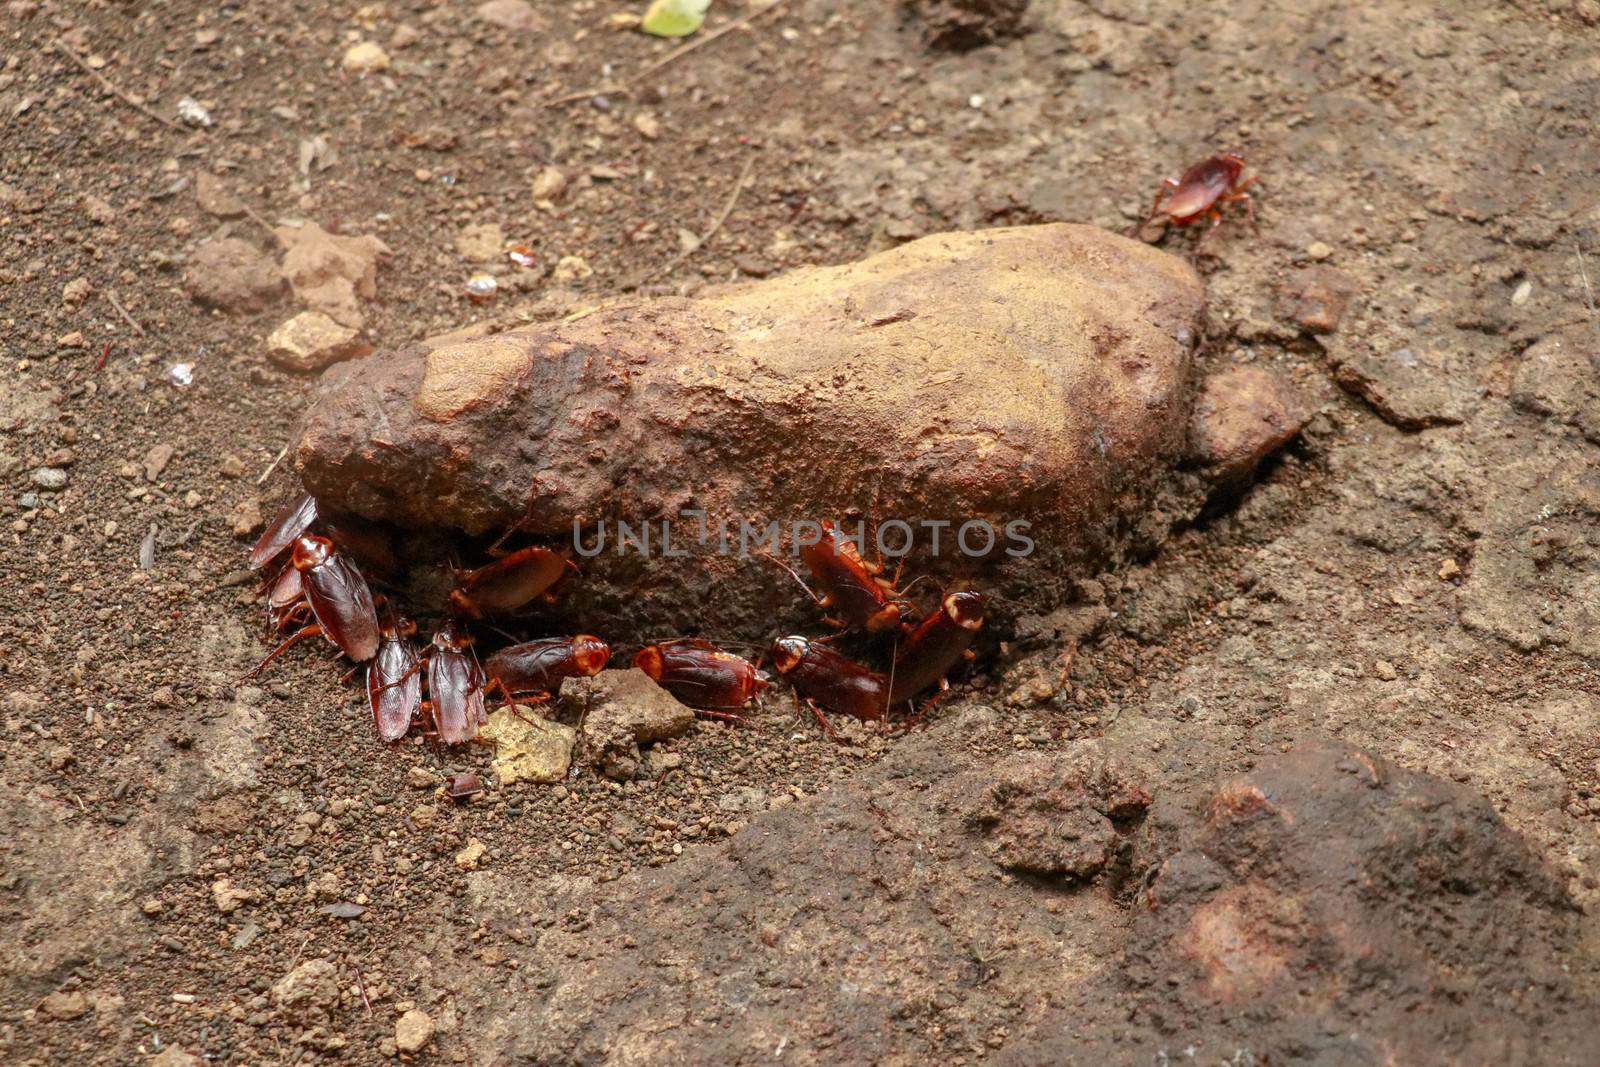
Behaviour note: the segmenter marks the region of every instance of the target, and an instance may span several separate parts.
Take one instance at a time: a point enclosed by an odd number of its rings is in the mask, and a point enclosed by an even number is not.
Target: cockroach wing
[[[373,595],[364,578],[354,564],[343,557],[335,555],[304,573],[306,597],[323,632],[346,656],[359,663],[372,658],[378,650],[380,635]]]
[[[302,494],[287,503],[274,517],[252,549],[249,559],[249,566],[252,570],[261,568],[284,553],[317,520],[317,505],[315,499],[308,494]]]
[[[474,656],[456,649],[435,650],[429,664],[429,686],[435,724],[440,740],[449,744],[465,743],[475,735],[477,726],[486,719],[482,672]]]
[[[420,705],[422,681],[417,648],[407,637],[384,641],[375,658],[368,667],[367,678],[369,701],[380,738],[386,742],[396,741],[404,737]]]

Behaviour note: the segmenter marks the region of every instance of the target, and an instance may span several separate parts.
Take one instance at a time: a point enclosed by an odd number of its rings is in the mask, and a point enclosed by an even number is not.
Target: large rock
[[[714,621],[720,633],[765,634],[796,589],[765,561],[739,557],[739,526],[864,514],[910,522],[947,521],[938,558],[930,556],[932,528],[921,527],[907,573],[974,577],[1007,604],[1043,605],[1062,599],[1069,567],[1101,564],[1139,538],[1153,541],[1165,524],[1147,520],[1148,507],[1184,443],[1191,393],[1187,374],[1204,298],[1200,280],[1185,261],[1089,226],[1052,225],[932,236],[856,263],[710,291],[701,297],[624,301],[569,320],[442,346],[416,345],[333,370],[305,425],[295,458],[308,490],[330,505],[405,525],[493,533],[524,519],[526,530],[570,544],[574,519],[633,522],[699,509],[711,517],[709,544],[699,544],[697,519],[675,525],[672,548],[701,558],[667,558],[656,525],[650,558],[617,555],[615,531],[561,601],[567,620],[657,634]],[[997,532],[993,551],[980,563],[955,548],[953,529],[970,520],[986,520]],[[1004,525],[1029,522],[1032,555],[1013,559]],[[716,523],[732,523],[732,553],[717,551]],[[980,551],[986,540],[975,526],[966,543]]]

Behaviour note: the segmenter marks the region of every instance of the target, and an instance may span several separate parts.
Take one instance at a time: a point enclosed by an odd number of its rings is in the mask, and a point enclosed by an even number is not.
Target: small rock
[[[315,959],[301,963],[271,987],[271,999],[281,1013],[292,1021],[313,1022],[325,1017],[338,1002],[339,986],[337,971],[333,963],[325,959]]]
[[[236,455],[230,454],[219,464],[218,471],[221,476],[230,479],[235,479],[244,475],[246,468],[244,460]]]
[[[1461,573],[1461,568],[1455,559],[1451,558],[1446,558],[1441,564],[1437,572],[1440,580],[1449,581],[1459,577]]]
[[[98,225],[107,225],[115,221],[117,215],[116,211],[110,203],[100,197],[89,195],[82,200],[82,209],[90,221]]]
[[[32,481],[40,488],[48,492],[58,492],[64,489],[68,483],[68,472],[60,468],[43,467],[35,469],[32,473]]]
[[[341,64],[346,73],[361,75],[387,70],[390,65],[389,56],[381,46],[374,42],[364,41],[351,46],[344,54]]]
[[[1394,681],[1398,676],[1396,668],[1391,662],[1379,659],[1374,663],[1374,673],[1380,680],[1387,681]]]
[[[39,1006],[39,1011],[49,1018],[60,1020],[76,1019],[87,1013],[89,1009],[88,999],[84,993],[75,990],[54,992],[43,998]]]
[[[411,766],[407,772],[407,784],[413,788],[424,789],[434,787],[438,782],[438,778],[433,772],[422,766]]]
[[[359,329],[366,323],[358,302],[376,297],[376,274],[378,262],[391,251],[381,240],[370,235],[338,235],[329,233],[313,221],[298,225],[281,226],[273,230],[285,248],[281,270],[298,298],[311,309],[321,311],[343,325]]]
[[[544,28],[544,22],[528,0],[487,0],[476,7],[476,16],[480,20],[507,30],[519,32],[531,32]]]
[[[568,185],[569,179],[563,171],[553,166],[545,166],[537,174],[532,184],[532,194],[535,201],[545,201],[554,202],[560,200]]]
[[[238,538],[248,538],[265,525],[260,497],[253,495],[239,500],[230,511],[230,522],[233,535]]]
[[[306,311],[298,314],[274,330],[267,340],[267,356],[273,363],[288,370],[305,372],[320,370],[335,363],[350,359],[362,358],[371,353],[372,347],[357,329],[342,325],[321,311]]]
[[[249,313],[262,310],[279,297],[284,289],[284,278],[272,260],[254,246],[237,238],[224,238],[206,242],[199,246],[191,258],[184,275],[186,288],[192,298],[203,305],[232,313]]]
[[[243,904],[256,902],[261,896],[256,890],[245,890],[234,887],[230,879],[222,878],[215,881],[211,887],[214,903],[218,911],[224,914],[230,914],[238,909]]]
[[[426,1047],[433,1038],[435,1031],[435,1022],[428,1014],[418,1009],[414,1008],[404,1013],[396,1022],[394,1041],[396,1047],[400,1052],[415,1053]]]
[[[481,841],[474,837],[469,837],[467,845],[454,855],[454,862],[460,869],[468,871],[476,870],[486,852],[486,847]]]
[[[147,899],[142,903],[141,908],[142,913],[148,917],[154,917],[163,913],[165,909],[164,902],[157,898],[152,897]]]
[[[64,770],[75,762],[75,755],[70,747],[58,746],[51,749],[47,758],[49,768],[54,771]]]
[[[200,209],[215,217],[226,219],[240,218],[246,214],[245,204],[227,187],[224,179],[208,171],[201,171],[195,175],[195,197]]]
[[[70,310],[75,309],[83,304],[93,292],[93,285],[87,278],[79,277],[65,284],[62,291],[62,304]]]
[[[163,472],[175,454],[175,448],[170,444],[163,442],[152,447],[147,453],[144,459],[144,477],[147,482],[155,483]]]
[[[148,1062],[148,1067],[203,1067],[204,1061],[178,1046],[169,1045]]]
[[[650,112],[641,112],[635,116],[633,124],[638,133],[646,139],[653,141],[659,138],[661,131],[660,121]]]
[[[1332,254],[1332,248],[1322,241],[1314,241],[1305,247],[1305,255],[1310,259],[1320,262],[1329,259]]]
[[[593,268],[581,257],[569,255],[559,259],[552,273],[552,280],[558,283],[562,283],[585,279],[593,275]]]
[[[1347,273],[1331,267],[1319,266],[1295,271],[1279,291],[1280,316],[1312,334],[1328,334],[1336,329],[1359,285],[1355,278]]]
[[[482,223],[465,226],[455,239],[455,249],[467,261],[477,263],[499,262],[506,244],[506,237],[500,226],[494,223]]]
[[[494,745],[496,754],[491,768],[502,786],[522,780],[545,785],[563,781],[569,769],[576,737],[575,729],[567,725],[538,718],[533,710],[524,706],[498,708],[479,730],[478,740]]]
[[[1368,403],[1382,419],[1401,429],[1413,431],[1463,422],[1479,394],[1460,357],[1442,344],[1431,344],[1420,338],[1408,338],[1396,328],[1377,330],[1371,338],[1346,342],[1343,335],[1328,348],[1334,379],[1341,387]]]
[[[82,331],[73,331],[58,337],[57,342],[58,347],[80,349],[87,346],[87,341]]]
[[[680,736],[688,731],[695,721],[694,713],[657,686],[642,671],[630,670],[606,670],[591,678],[574,680],[563,690],[563,698],[580,702],[589,709],[581,722],[587,757],[609,777],[620,779],[632,777],[640,765],[638,746]]]
[[[1241,365],[1216,373],[1205,381],[1195,405],[1191,427],[1191,448],[1195,458],[1214,469],[1218,482],[1228,482],[1249,476],[1259,462],[1291,440],[1308,421],[1310,414],[1291,386],[1275,372],[1255,365]]]
[[[391,46],[397,50],[405,49],[415,44],[421,37],[420,31],[415,27],[407,23],[402,23],[396,26],[391,36]]]

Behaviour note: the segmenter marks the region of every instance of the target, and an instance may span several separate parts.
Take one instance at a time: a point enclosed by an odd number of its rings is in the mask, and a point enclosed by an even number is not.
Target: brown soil
[[[0,1044],[9,1063],[189,1062],[392,1061],[398,1016],[415,1006],[438,1028],[421,1060],[481,1063],[627,1060],[1001,1062],[1597,1062],[1600,763],[1600,492],[1596,395],[1600,74],[1595,0],[1419,5],[1033,1],[1020,25],[981,31],[982,2],[917,5],[960,23],[962,51],[895,5],[794,0],[599,102],[543,103],[638,68],[672,46],[605,27],[612,8],[536,3],[531,29],[489,26],[466,3],[69,5],[22,0],[0,18],[0,322],[6,358],[0,413],[8,550],[0,557],[5,840]],[[483,768],[486,755],[378,746],[361,699],[319,650],[289,655],[259,688],[236,683],[261,650],[259,607],[240,577],[246,531],[291,487],[277,457],[315,384],[267,364],[262,341],[297,305],[257,286],[261,312],[209,310],[192,300],[182,272],[200,241],[223,234],[272,252],[269,224],[298,216],[388,245],[367,330],[390,346],[492,315],[554,315],[649,276],[714,220],[750,159],[750,182],[714,239],[645,287],[668,292],[858,255],[930,232],[1062,219],[1126,229],[1165,174],[1222,147],[1242,152],[1262,179],[1259,237],[1236,217],[1196,252],[1194,232],[1168,232],[1165,247],[1198,255],[1211,301],[1207,362],[1256,362],[1285,372],[1319,413],[1250,489],[1177,526],[1157,556],[1121,574],[1082,577],[1086,616],[1109,618],[1062,671],[1061,619],[971,681],[930,732],[906,740],[851,726],[852,746],[831,745],[774,699],[747,730],[707,724],[650,752],[642,779],[494,790],[465,805],[410,784],[413,769]],[[497,308],[469,305],[457,236],[487,222],[536,249],[543,271],[504,274]],[[1356,293],[1336,327],[1299,325],[1310,266],[1335,268]],[[357,38],[383,43],[392,68],[357,78],[339,64]],[[532,180],[549,165],[572,179],[559,201],[536,207]],[[1134,816],[1094,792],[1125,781],[1153,799]],[[1102,755],[1129,769],[1089,780],[1053,767]],[[215,118],[203,132],[175,118],[186,95]],[[63,47],[164,120],[109,94]],[[187,389],[164,376],[179,361],[195,365]],[[35,481],[44,467],[67,471],[59,492]]]

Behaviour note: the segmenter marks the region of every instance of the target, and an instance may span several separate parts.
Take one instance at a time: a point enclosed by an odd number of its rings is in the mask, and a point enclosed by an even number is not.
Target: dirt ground
[[[977,47],[953,51],[922,20],[986,5],[789,2],[603,98],[547,103],[637,72],[672,46],[608,24],[614,5],[537,2],[501,27],[467,3],[8,3],[0,16],[0,471],[6,477],[0,793],[10,820],[0,854],[0,1046],[11,1063],[520,1062],[1599,1063],[1600,847],[1600,327],[1590,283],[1600,282],[1600,3],[1403,4],[1032,0],[1018,25],[980,13]],[[465,805],[441,797],[437,778],[488,756],[376,744],[362,698],[316,650],[289,655],[260,686],[236,681],[262,650],[260,610],[240,572],[252,528],[293,486],[278,457],[316,384],[266,362],[263,339],[296,309],[288,296],[255,311],[202,308],[183,274],[198,244],[223,232],[272,253],[267,223],[301,217],[388,245],[366,327],[385,346],[494,316],[542,317],[633,284],[664,292],[850,258],[931,232],[1064,219],[1127,229],[1165,175],[1225,147],[1258,173],[1259,237],[1236,217],[1196,253],[1190,231],[1160,238],[1205,271],[1211,304],[1205,363],[1264,363],[1290,377],[1318,414],[1252,489],[1175,523],[1163,550],[1133,570],[1084,578],[1084,601],[1109,617],[1059,682],[1061,643],[1044,639],[979,673],[929,730],[904,739],[853,727],[853,745],[831,745],[774,698],[748,730],[707,723],[651,752],[640,779],[494,789]],[[539,270],[502,265],[498,305],[470,304],[458,236],[487,222],[536,250]],[[1351,307],[1330,333],[1303,330],[1289,294],[1311,277],[1353,287]],[[348,74],[340,60],[358,40],[382,45],[388,70]],[[749,182],[713,239],[674,264],[722,210],[747,163]],[[554,166],[568,187],[536,204],[534,180]],[[207,128],[178,118],[185,96],[210,113]],[[747,11],[719,0],[708,30]]]

